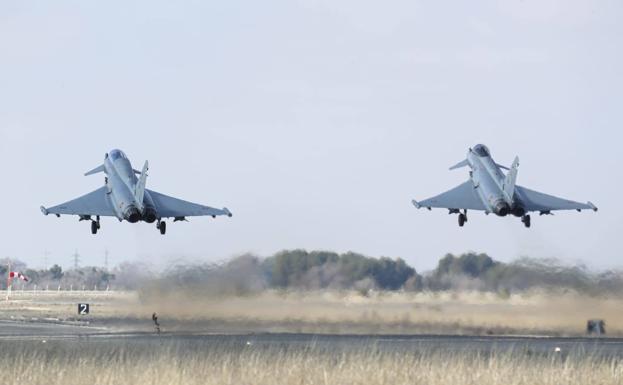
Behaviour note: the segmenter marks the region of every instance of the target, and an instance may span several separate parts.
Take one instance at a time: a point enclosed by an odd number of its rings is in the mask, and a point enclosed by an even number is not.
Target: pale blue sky
[[[445,252],[484,251],[505,262],[523,255],[581,261],[595,267],[623,267],[619,238],[623,235],[621,200],[623,101],[623,3],[616,1],[560,1],[548,0],[464,2],[436,1],[268,1],[264,2],[58,1],[18,1],[0,2],[0,156],[3,210],[0,255],[19,258],[33,265],[43,265],[43,250],[50,249],[49,261],[69,266],[70,256],[77,247],[85,264],[102,264],[104,249],[109,248],[112,265],[126,259],[162,263],[172,257],[217,260],[248,251],[266,255],[285,248],[325,249],[401,257],[420,270],[430,269]],[[115,147],[125,150],[138,169],[147,158],[152,166],[147,186],[158,191],[218,207],[229,206],[234,218],[200,218],[171,225],[163,238],[152,225],[103,220],[101,233],[92,237],[88,224],[73,217],[43,217],[38,206],[57,204],[102,186],[102,175],[85,177],[81,174],[102,163],[104,153]],[[463,159],[469,146],[486,142],[498,163],[509,164],[517,154],[521,160],[518,184],[580,201],[592,200],[601,208],[597,214],[568,212],[551,217],[533,217],[533,228],[527,231],[517,218],[496,218],[473,212],[462,230],[445,211],[417,211],[410,204],[410,198],[423,199],[466,181],[466,169],[450,172],[447,167]]]

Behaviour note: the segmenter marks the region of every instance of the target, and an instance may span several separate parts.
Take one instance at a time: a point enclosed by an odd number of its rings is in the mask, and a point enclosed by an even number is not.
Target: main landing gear
[[[161,234],[164,235],[166,234],[166,222],[159,219],[158,220],[156,225],[157,229],[159,229]]]
[[[531,224],[531,220],[530,215],[524,215],[521,220],[522,222],[526,228],[530,228]]]
[[[98,215],[97,220],[92,220],[91,223],[91,233],[95,235],[101,227],[100,223],[100,219]]]
[[[455,209],[451,208],[450,210],[449,208],[449,214],[458,214],[458,223],[460,227],[463,227],[466,221],[467,222],[468,221],[467,216],[467,209],[464,209],[462,214],[460,210],[461,209]]]
[[[460,227],[463,227],[465,223],[468,219],[467,218],[467,210],[465,210],[464,213],[459,213],[458,218],[458,223]]]
[[[86,215],[84,216],[80,216],[79,221],[90,220],[91,222],[91,233],[95,235],[97,233],[101,226],[100,225],[100,217],[96,215],[96,220],[92,220],[91,216]]]
[[[468,221],[467,214],[467,209],[463,210],[463,212],[462,213],[460,209],[449,209],[449,214],[458,214],[458,223],[459,227],[463,227],[466,222]],[[527,229],[531,227],[531,219],[530,215],[524,215],[522,216],[521,217],[521,221]],[[485,214],[489,215],[489,212],[485,211]]]

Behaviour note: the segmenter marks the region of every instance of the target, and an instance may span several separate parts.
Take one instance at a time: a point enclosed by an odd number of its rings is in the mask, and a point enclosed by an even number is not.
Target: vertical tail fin
[[[463,167],[469,166],[468,160],[466,159],[450,167],[449,170],[452,170],[457,169]]]
[[[86,176],[92,175],[101,172],[105,172],[105,169],[103,164],[89,171],[84,174]]]
[[[519,158],[515,156],[513,163],[504,180],[503,186],[503,190],[509,202],[512,202],[514,194],[516,181],[518,170],[519,162]]]
[[[141,210],[142,208],[143,202],[146,185],[147,172],[149,167],[148,165],[148,161],[146,161],[144,165],[137,184],[136,185],[135,189],[135,193],[134,193],[136,201],[140,206]]]

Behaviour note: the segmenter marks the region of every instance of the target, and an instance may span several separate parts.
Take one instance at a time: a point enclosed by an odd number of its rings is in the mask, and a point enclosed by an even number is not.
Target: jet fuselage
[[[151,197],[148,191],[144,191],[142,198],[137,193],[140,187],[136,173],[129,160],[121,150],[113,150],[106,155],[104,163],[104,171],[106,175],[106,183],[107,193],[118,218],[133,223],[142,220],[149,223],[153,223],[158,217],[158,213]],[[146,166],[143,171],[146,172]]]
[[[504,216],[511,214],[518,216],[522,216],[526,213],[520,202],[514,194],[510,195],[505,192],[504,185],[508,178],[502,172],[499,165],[493,160],[488,149],[483,145],[478,145],[468,151],[467,158],[467,162],[471,170],[470,175],[473,185],[481,199],[487,208],[487,212],[493,213],[499,216]]]

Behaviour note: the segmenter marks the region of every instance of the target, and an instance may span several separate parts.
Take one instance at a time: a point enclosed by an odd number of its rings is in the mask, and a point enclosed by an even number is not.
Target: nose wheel
[[[521,220],[524,225],[526,228],[530,228],[531,226],[531,219],[530,215],[524,215]]]
[[[164,235],[166,234],[166,222],[158,220],[157,225],[156,224],[157,229],[159,229],[161,234]]]

